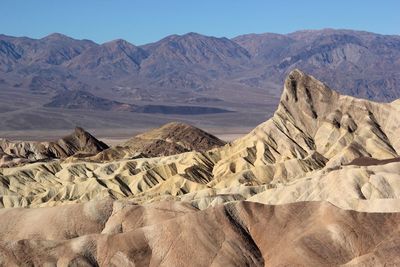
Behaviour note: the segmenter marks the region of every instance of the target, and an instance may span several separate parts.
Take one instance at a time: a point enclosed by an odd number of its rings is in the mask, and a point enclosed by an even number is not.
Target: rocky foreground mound
[[[324,265],[373,266],[385,264],[399,265],[400,244],[396,237],[399,230],[400,194],[400,127],[400,102],[383,104],[341,95],[314,78],[294,69],[286,78],[279,106],[273,117],[245,136],[221,147],[222,143],[196,128],[179,124],[171,124],[134,138],[122,146],[110,148],[90,157],[74,157],[46,162],[38,162],[17,167],[0,168],[0,204],[7,209],[0,210],[0,254],[3,262],[18,265],[23,263],[40,265],[46,263],[111,266],[146,265],[182,266],[189,265],[267,266],[288,265],[317,266]],[[45,229],[35,226],[45,224],[54,226]],[[29,209],[15,209],[15,207],[32,207]]]
[[[248,202],[230,203],[200,211],[183,202],[160,202],[141,206],[119,201],[103,200],[103,201],[35,209],[0,209],[0,264],[6,266],[41,266],[45,265],[70,266],[275,266],[382,266],[386,264],[394,266],[400,264],[400,213],[363,213],[343,210],[323,202],[304,202],[274,206]]]

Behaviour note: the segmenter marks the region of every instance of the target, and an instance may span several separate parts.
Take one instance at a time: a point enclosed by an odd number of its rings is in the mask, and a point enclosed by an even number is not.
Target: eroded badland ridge
[[[54,142],[1,142],[0,146],[4,164],[0,171],[1,210],[0,215],[0,257],[2,265],[42,265],[49,263],[95,266],[144,266],[225,265],[229,266],[324,265],[371,266],[400,263],[400,240],[397,236],[400,228],[400,154],[400,109],[399,102],[379,103],[340,94],[316,79],[297,69],[288,73],[278,107],[273,116],[245,136],[227,144],[215,137],[195,127],[180,123],[172,123],[134,137],[121,145],[109,147],[79,127],[73,134]]]

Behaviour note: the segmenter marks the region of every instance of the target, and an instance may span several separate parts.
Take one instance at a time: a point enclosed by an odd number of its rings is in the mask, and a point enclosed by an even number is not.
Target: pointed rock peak
[[[189,32],[183,35],[192,36],[204,36],[200,34],[195,32]]]
[[[187,139],[191,140],[191,138],[198,139],[204,138],[208,139],[214,143],[220,145],[224,145],[225,143],[214,135],[210,134],[203,130],[192,125],[186,123],[180,122],[171,122],[164,125],[158,129],[156,129],[156,131],[158,130],[164,134],[166,136],[171,137],[179,142],[181,138],[183,140]]]
[[[214,138],[218,139],[218,138],[210,134],[199,128],[189,124],[183,122],[179,122],[173,121],[175,122],[171,122],[164,125],[159,128],[152,130],[155,131],[160,132],[166,135],[170,135],[175,136],[179,134],[188,135],[204,135],[211,136]]]
[[[208,36],[193,32],[189,32],[181,35],[171,35],[159,41],[159,43],[172,42],[193,42],[195,43],[202,40],[208,40],[223,39],[221,38],[214,37],[212,36]]]
[[[394,105],[400,106],[400,99],[396,99],[398,100],[395,100],[391,103]]]
[[[108,148],[108,146],[104,143],[97,139],[88,132],[83,129],[83,128],[76,126],[73,133],[60,139],[57,143],[63,143],[68,144],[69,148],[69,150],[78,151],[92,151],[90,152],[96,151],[98,152]],[[73,149],[70,148],[73,147]]]
[[[82,128],[78,126],[76,126],[74,130],[74,132],[69,135],[62,138],[64,140],[76,139],[87,140],[92,139],[97,141],[98,140],[89,133]]]
[[[173,121],[175,122],[170,122],[162,126],[162,128],[168,129],[169,128],[179,128],[183,127],[192,128],[197,128],[193,126],[182,122]]]
[[[115,40],[114,40],[104,43],[104,45],[111,45],[126,46],[136,46],[123,39],[117,39]]]
[[[332,90],[326,85],[312,76],[306,74],[298,69],[294,69],[288,74],[284,84],[284,88],[281,100],[285,102],[305,102],[310,103],[317,99],[321,100],[324,99],[329,99],[332,95],[337,93]]]
[[[292,120],[304,125],[308,124],[312,121],[316,121],[319,117],[324,117],[328,111],[334,110],[338,99],[340,95],[312,76],[308,75],[297,69],[295,69],[289,73],[285,80],[283,93],[282,94],[280,104],[277,113],[281,116],[288,116],[292,118]]]
[[[75,126],[74,133],[77,135],[82,135],[86,133],[86,131],[82,128],[77,126],[76,128]]]
[[[158,128],[153,129],[137,136],[138,137],[152,139],[150,138],[163,139],[169,139],[177,141],[190,140],[198,138],[203,137],[207,139],[213,140],[214,143],[221,145],[225,144],[223,141],[199,128],[182,122],[170,122]],[[194,146],[197,144],[193,144]]]
[[[206,42],[214,41],[221,42],[232,41],[225,37],[218,37],[206,35],[201,34],[193,32],[190,32],[185,34],[176,36],[175,39],[176,39],[188,42],[197,42],[201,41]]]
[[[180,122],[171,122],[160,127],[141,134],[137,135],[126,142],[123,145],[129,147],[131,151],[135,151],[151,157],[159,156],[172,155],[190,151],[205,151],[225,145],[225,142],[214,136],[200,129],[188,124]]]
[[[78,138],[76,139],[96,139],[93,136],[82,128],[78,126],[76,126],[73,132],[70,134],[60,139],[66,140]]]
[[[204,37],[208,37],[203,35],[202,35],[198,33],[192,32],[187,33],[180,36],[182,37],[190,37],[195,38]]]
[[[146,132],[140,136],[152,135],[150,136],[156,135],[159,137],[164,136],[162,137],[173,136],[185,132],[187,133],[202,132],[202,130],[191,125],[181,122],[170,122],[158,128],[156,128],[147,132]]]
[[[102,44],[102,48],[103,47],[114,50],[129,48],[130,49],[138,49],[137,47],[130,43],[125,40],[121,39],[116,39]]]
[[[396,100],[391,103],[392,107],[394,107],[396,109],[400,110],[400,99],[398,99]]]
[[[181,34],[174,34],[167,36],[159,41],[167,41],[179,39],[197,38],[202,37],[207,37],[198,33],[192,32],[187,32],[189,33]]]

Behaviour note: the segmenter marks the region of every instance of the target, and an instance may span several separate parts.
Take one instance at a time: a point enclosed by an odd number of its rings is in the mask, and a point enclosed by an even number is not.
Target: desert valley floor
[[[69,134],[55,141],[21,141],[0,139],[0,266],[399,266],[400,260],[400,102],[379,103],[339,94],[316,79],[296,69],[288,74],[278,106],[272,117],[244,135],[240,124],[227,135],[220,129],[211,130],[214,135],[182,122],[172,122],[119,142],[114,134],[102,140],[79,127]],[[21,134],[18,139],[30,136]]]

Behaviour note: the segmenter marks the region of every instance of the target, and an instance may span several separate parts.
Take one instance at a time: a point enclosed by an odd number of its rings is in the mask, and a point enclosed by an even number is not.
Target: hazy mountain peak
[[[123,39],[117,39],[91,48],[85,51],[79,56],[67,64],[72,68],[76,68],[94,76],[110,79],[115,79],[118,77],[125,76],[134,72],[138,71],[141,61],[148,56],[146,51],[141,48],[134,45]]]
[[[209,38],[213,38],[210,36],[208,36],[193,32],[187,32],[189,33],[179,34],[172,34],[165,37],[156,42],[145,45],[143,46],[151,46],[152,44],[163,43],[170,41],[183,40],[188,39],[192,39]]]
[[[180,35],[177,36],[184,37],[209,37],[205,35],[204,35],[194,32],[190,32]]]
[[[158,72],[164,72],[171,69],[170,65],[181,69],[184,73],[191,71],[185,67],[196,65],[209,72],[215,70],[220,73],[222,68],[226,71],[230,71],[234,69],[239,69],[249,63],[250,55],[245,49],[236,43],[226,38],[221,38],[211,37],[195,33],[188,33],[183,35],[172,35],[154,43],[142,46],[149,54],[149,59],[144,62],[143,71],[151,71],[152,75],[157,69],[157,76],[162,74]],[[198,79],[197,77],[190,82],[192,83]],[[175,79],[171,77],[167,80]]]
[[[117,39],[107,42],[106,42],[101,45],[106,46],[123,46],[138,47],[133,44],[123,39]]]
[[[112,41],[104,43],[99,47],[109,49],[112,51],[110,52],[118,53],[122,51],[126,53],[129,57],[130,56],[134,53],[140,53],[144,57],[146,53],[143,49],[123,39],[117,39]]]
[[[77,135],[81,135],[85,133],[86,132],[82,127],[76,126],[74,130],[74,133]]]
[[[75,40],[75,39],[66,35],[59,33],[52,33],[40,39],[41,40]]]

